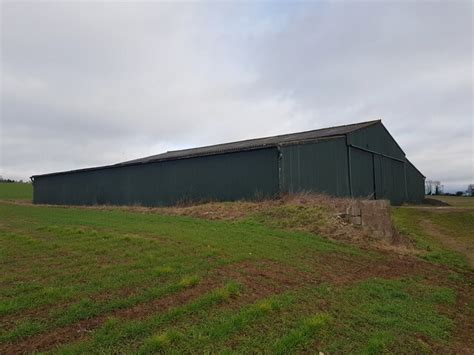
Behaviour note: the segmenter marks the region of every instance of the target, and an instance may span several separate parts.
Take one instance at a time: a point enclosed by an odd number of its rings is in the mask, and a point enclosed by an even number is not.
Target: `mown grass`
[[[458,274],[448,269],[435,280],[427,280],[418,274],[403,278],[385,279],[374,276],[341,283],[322,282],[324,271],[349,272],[352,267],[363,268],[375,262],[383,263],[387,255],[328,240],[317,235],[317,220],[314,233],[297,231],[315,219],[329,218],[323,209],[308,210],[286,205],[239,221],[217,221],[116,209],[95,209],[36,206],[0,202],[0,352],[21,352],[29,347],[30,340],[49,336],[66,327],[77,333],[76,324],[81,321],[87,334],[57,341],[50,347],[35,349],[67,354],[114,353],[255,353],[291,353],[320,351],[331,353],[417,353],[451,349],[454,331],[453,318],[458,310],[458,288],[463,289],[470,281],[469,273]],[[447,251],[433,242],[417,224],[418,210],[396,209],[397,224],[418,241],[420,248],[426,248],[426,260],[444,263],[456,269],[465,267]],[[459,226],[467,217],[457,214],[441,224],[469,237],[469,226]],[[250,275],[239,277],[239,270],[244,263],[252,266]],[[163,305],[148,314],[146,306],[161,301]],[[326,265],[326,260],[336,264],[338,259],[349,266]],[[144,312],[120,313],[144,306]],[[87,321],[95,321],[93,328],[87,329]],[[270,278],[272,272],[286,276]],[[436,252],[442,255],[442,259],[434,257]],[[264,272],[265,265],[272,265]]]
[[[31,183],[8,183],[0,182],[0,199],[24,200],[32,200],[33,194],[33,188]]]

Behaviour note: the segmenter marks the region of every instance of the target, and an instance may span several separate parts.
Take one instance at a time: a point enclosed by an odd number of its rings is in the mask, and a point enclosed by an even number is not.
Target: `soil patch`
[[[273,261],[263,261],[259,262],[245,261],[237,264],[233,264],[211,271],[204,281],[193,287],[186,289],[179,293],[174,294],[132,307],[115,311],[102,316],[84,320],[69,326],[54,329],[50,331],[27,338],[13,344],[9,344],[0,349],[0,354],[13,354],[31,352],[45,351],[64,344],[84,339],[90,336],[91,332],[103,325],[110,316],[124,319],[143,319],[158,313],[163,313],[172,308],[181,306],[198,298],[207,292],[222,286],[228,281],[234,280],[244,285],[242,295],[238,297],[238,304],[245,304],[270,295],[279,293],[307,282],[309,277],[304,277],[302,272]]]
[[[448,203],[437,199],[429,198],[424,198],[423,200],[423,204],[434,206],[452,206]]]
[[[438,285],[446,282],[446,276],[447,268],[441,265],[435,265],[413,258],[399,255],[395,256],[387,252],[382,259],[378,258],[370,259],[353,257],[335,253],[314,255],[307,263],[311,266],[309,271],[305,272],[271,260],[249,260],[211,270],[200,284],[177,293],[129,308],[118,310],[102,316],[78,322],[70,326],[54,329],[48,332],[24,339],[14,344],[9,344],[0,350],[1,354],[11,354],[49,350],[64,344],[86,339],[96,329],[103,325],[106,320],[111,316],[123,319],[145,319],[151,315],[165,312],[171,308],[183,305],[194,300],[213,289],[223,286],[227,281],[234,280],[244,286],[242,294],[231,302],[225,305],[230,308],[237,308],[241,306],[272,295],[310,285],[316,285],[325,282],[338,286],[343,286],[369,278],[377,277],[391,279],[406,277],[419,276]],[[466,346],[468,337],[463,327],[473,323],[461,316],[456,322],[459,326],[459,346]],[[465,303],[472,295],[468,294],[463,298]]]

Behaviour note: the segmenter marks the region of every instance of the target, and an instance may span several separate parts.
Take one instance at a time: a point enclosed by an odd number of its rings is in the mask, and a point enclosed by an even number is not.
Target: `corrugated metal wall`
[[[405,182],[404,163],[396,160],[381,156],[375,156],[375,170],[378,182],[376,185],[376,193],[377,199],[389,199],[394,204],[398,205],[406,201],[406,189]]]
[[[281,161],[281,188],[283,192],[313,191],[338,196],[345,196],[349,195],[348,169],[345,138],[339,138],[313,143],[300,144],[285,146],[281,147],[282,158]]]
[[[182,201],[231,200],[260,197],[271,197],[278,194],[278,152],[276,148],[256,150],[208,156],[122,167],[37,177],[34,182],[34,203],[90,205],[98,204],[129,205],[138,204],[148,206],[170,205]]]
[[[371,199],[374,198],[374,174],[373,155],[370,153],[356,149],[350,148],[351,169],[352,187],[352,191],[353,197],[362,197]]]
[[[402,160],[405,159],[405,154],[385,128],[381,123],[380,123],[349,133],[347,137],[347,143],[350,145],[356,146],[382,154],[394,157]]]
[[[351,168],[353,197],[362,197],[378,199],[388,199],[394,204],[398,205],[406,201],[405,169],[404,162],[374,153],[350,147]]]
[[[416,203],[422,203],[425,195],[425,179],[421,173],[412,165],[410,161],[406,160],[406,170],[407,192],[407,197],[409,202]]]
[[[395,206],[407,201],[416,202],[421,202],[423,198],[418,187],[423,177],[419,172],[410,169],[407,183],[405,177],[405,156],[396,143],[383,127],[376,129],[369,127],[353,133],[355,137],[347,136],[347,145],[345,138],[332,139],[319,142],[293,145],[281,147],[281,192],[315,191],[337,196],[349,196],[366,198],[389,199]],[[417,197],[408,198],[408,190],[412,195]]]
[[[379,123],[350,133],[346,136],[338,136],[311,142],[303,142],[262,149],[221,154],[143,164],[42,176],[36,176],[34,183],[34,203],[91,205],[98,204],[127,205],[137,204],[148,206],[171,205],[181,201],[231,200],[274,196],[280,193],[311,191],[338,196],[347,196],[388,199],[395,205],[406,201],[420,203],[424,197],[424,177],[405,157],[404,153],[384,127]]]
[[[381,123],[348,134],[347,139],[347,143],[350,147],[350,162],[352,179],[353,197],[366,196],[370,196],[377,199],[389,199],[392,203],[397,205],[407,201],[406,183],[405,176],[405,154]]]

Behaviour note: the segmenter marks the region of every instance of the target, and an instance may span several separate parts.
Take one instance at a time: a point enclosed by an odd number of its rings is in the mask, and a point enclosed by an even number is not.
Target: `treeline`
[[[0,176],[0,183],[28,183],[24,181],[20,179],[21,180],[6,179]]]

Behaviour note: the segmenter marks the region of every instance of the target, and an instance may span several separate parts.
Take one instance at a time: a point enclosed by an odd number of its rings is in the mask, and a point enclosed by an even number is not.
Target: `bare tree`
[[[440,181],[430,180],[426,180],[425,183],[425,193],[428,195],[438,195],[443,193],[444,187],[441,183]]]

